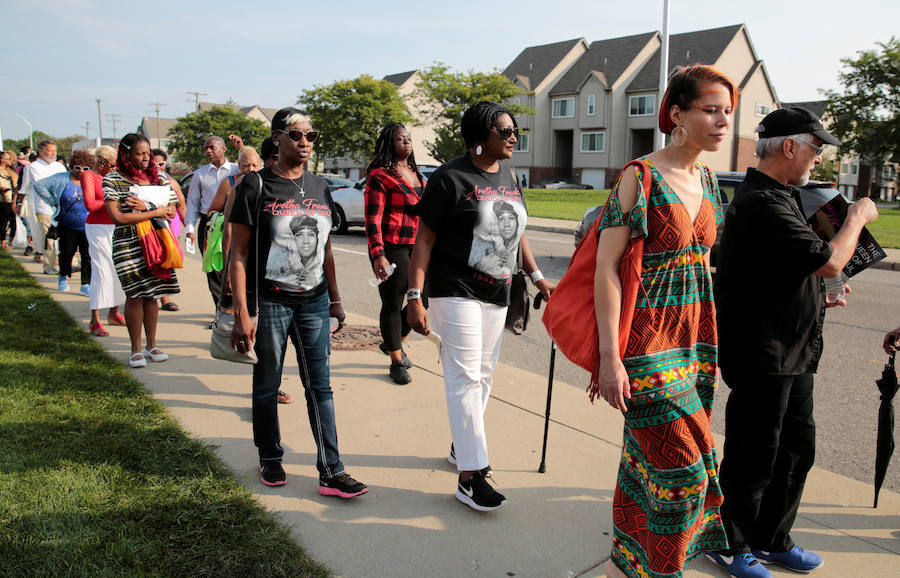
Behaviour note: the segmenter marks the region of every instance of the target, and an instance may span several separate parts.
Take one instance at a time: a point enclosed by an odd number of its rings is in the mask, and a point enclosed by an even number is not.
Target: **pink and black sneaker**
[[[264,485],[271,486],[282,486],[286,484],[286,474],[282,466],[281,462],[264,462],[259,465],[260,480]]]
[[[363,483],[359,482],[346,473],[343,473],[336,476],[329,478],[320,477],[320,484],[318,489],[318,493],[325,496],[335,496],[346,499],[352,498],[368,492],[367,486]]]

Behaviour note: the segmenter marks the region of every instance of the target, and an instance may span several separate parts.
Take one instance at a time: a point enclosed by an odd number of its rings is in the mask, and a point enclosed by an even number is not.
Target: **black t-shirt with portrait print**
[[[251,230],[248,265],[247,291],[251,296],[256,290],[255,278],[259,279],[259,294],[268,299],[292,305],[301,303],[327,290],[324,268],[325,247],[331,230],[334,205],[325,180],[306,171],[301,178],[290,180],[277,175],[269,167],[243,177],[237,188],[230,222],[249,226]],[[257,228],[259,241],[258,258],[256,246]]]
[[[441,167],[430,177],[416,210],[423,223],[438,235],[432,250],[427,275],[428,297],[464,297],[503,306],[508,306],[511,277],[516,270],[519,242],[526,226],[527,214],[524,198],[510,166],[501,160],[498,173],[488,173],[475,166],[467,154],[449,162]]]

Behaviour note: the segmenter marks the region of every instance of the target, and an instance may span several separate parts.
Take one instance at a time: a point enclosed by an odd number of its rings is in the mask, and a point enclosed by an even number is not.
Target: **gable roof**
[[[823,100],[817,101],[791,102],[782,102],[782,108],[795,107],[801,107],[812,112],[821,119],[826,107],[827,101]]]
[[[717,61],[729,44],[744,25],[740,24],[720,28],[690,32],[670,36],[669,45],[668,65],[670,73],[675,67],[698,63],[711,65]],[[658,89],[659,83],[660,57],[660,51],[658,48],[645,64],[628,87],[626,92],[654,90]]]
[[[657,33],[652,32],[635,35],[592,42],[588,50],[581,57],[554,86],[550,91],[550,95],[563,94],[568,94],[577,92],[589,75],[593,74],[605,82],[607,88],[615,83],[621,75],[633,61],[637,55]]]
[[[158,119],[158,129],[159,134],[157,134],[157,118],[154,116],[143,116],[139,128],[141,133],[148,138],[168,138],[168,131],[177,124],[177,119],[160,117]]]
[[[418,71],[416,70],[412,70],[410,71],[388,75],[386,75],[382,80],[388,81],[398,86],[401,86]]]
[[[502,73],[513,81],[518,80],[527,91],[531,91],[540,84],[568,53],[580,42],[585,42],[583,38],[578,38],[539,46],[526,47]]]

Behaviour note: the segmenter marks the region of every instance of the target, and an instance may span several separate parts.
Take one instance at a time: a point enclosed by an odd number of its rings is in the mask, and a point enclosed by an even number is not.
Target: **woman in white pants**
[[[442,342],[441,355],[452,440],[450,460],[459,470],[456,498],[478,511],[491,511],[506,503],[506,498],[487,483],[484,478],[490,470],[484,424],[484,413],[490,394],[494,369],[499,357],[512,277],[509,262],[515,263],[517,250],[522,250],[523,267],[544,295],[549,296],[552,288],[539,271],[523,233],[527,218],[524,198],[511,167],[503,161],[511,158],[518,136],[518,128],[512,115],[500,104],[481,102],[466,110],[461,123],[461,133],[469,151],[439,168],[429,180],[417,209],[420,223],[410,263],[408,302],[408,322],[418,333],[429,334],[429,317],[420,300],[427,277],[431,321]],[[504,243],[504,239],[513,237],[515,242]]]
[[[100,322],[100,310],[109,308],[107,320],[112,325],[125,325],[125,320],[118,307],[125,302],[125,296],[112,259],[112,237],[115,226],[105,207],[102,185],[103,177],[116,168],[117,151],[113,147],[105,145],[96,150],[96,163],[93,171],[82,172],[81,182],[85,206],[89,212],[85,225],[85,231],[88,241],[91,260],[90,301],[91,315],[90,332],[97,337],[109,335]]]

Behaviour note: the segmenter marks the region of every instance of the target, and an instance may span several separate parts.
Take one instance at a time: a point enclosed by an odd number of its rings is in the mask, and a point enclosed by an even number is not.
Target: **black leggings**
[[[7,228],[9,228],[9,239],[11,243],[15,237],[17,228],[16,217],[12,209],[12,203],[0,202],[0,241],[5,240],[6,238]]]
[[[397,245],[385,244],[385,257],[389,263],[396,264],[396,269],[387,280],[381,283],[378,287],[382,305],[379,319],[380,323],[380,329],[385,346],[388,351],[395,351],[401,349],[401,339],[410,333],[411,328],[407,323],[406,308],[402,307],[408,284],[409,263],[413,245]]]
[[[58,257],[59,275],[67,277],[71,276],[72,272],[72,262],[75,252],[79,252],[81,259],[81,269],[80,273],[81,281],[81,285],[89,285],[91,276],[91,260],[89,254],[89,244],[84,230],[75,230],[59,225],[57,226],[59,247]]]

